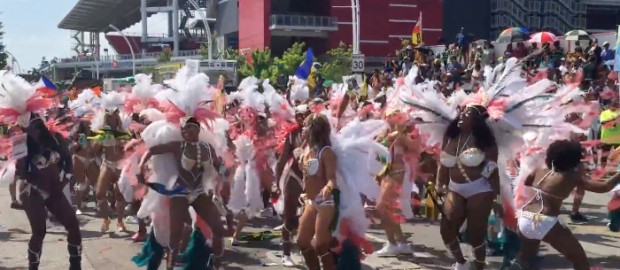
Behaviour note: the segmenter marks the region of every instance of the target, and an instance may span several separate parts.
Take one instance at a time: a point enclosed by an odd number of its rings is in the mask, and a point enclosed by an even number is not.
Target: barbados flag
[[[49,79],[42,75],[39,82],[35,85],[36,90],[46,95],[56,95],[57,93],[57,89],[56,87]]]
[[[311,74],[313,66],[313,63],[314,57],[312,48],[309,48],[306,52],[305,59],[301,64],[297,70],[295,74],[296,77],[300,79],[307,80],[308,78]]]

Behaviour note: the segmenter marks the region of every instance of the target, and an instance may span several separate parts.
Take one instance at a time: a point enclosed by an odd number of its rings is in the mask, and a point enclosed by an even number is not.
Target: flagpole
[[[424,12],[420,11],[419,22],[420,20],[420,44],[424,43],[423,42],[423,13]]]

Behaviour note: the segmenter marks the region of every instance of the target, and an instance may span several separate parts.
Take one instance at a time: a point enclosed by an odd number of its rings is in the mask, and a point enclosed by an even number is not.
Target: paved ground
[[[416,251],[415,256],[392,258],[378,258],[372,255],[364,261],[365,269],[379,269],[383,270],[394,269],[404,270],[411,269],[448,269],[451,262],[441,242],[437,224],[418,219],[404,226],[404,230],[410,234]],[[605,207],[607,196],[587,193],[583,211],[591,220],[587,225],[569,224],[573,231],[579,238],[593,264],[602,266],[606,269],[620,269],[620,234],[609,232],[605,226]],[[98,231],[99,222],[89,215],[80,216],[84,248],[83,269],[137,269],[129,260],[131,256],[139,251],[141,245],[131,243],[126,235],[103,235]],[[24,213],[9,208],[9,195],[6,187],[1,187],[0,195],[0,269],[25,269],[27,244],[30,228]],[[283,269],[273,263],[278,261],[279,251],[278,240],[247,243],[240,247],[230,247],[226,254],[226,262],[225,269],[255,270],[260,269]],[[60,226],[49,230],[44,245],[41,270],[63,270],[68,268],[68,258],[64,231]],[[543,258],[540,262],[541,269],[570,269],[570,265],[559,255],[548,247],[542,247]],[[260,231],[276,226],[278,221],[259,219],[254,221],[250,230]],[[384,237],[379,229],[373,228],[368,235],[378,249]],[[502,258],[490,258],[490,269],[497,269],[497,262]],[[136,230],[136,225],[128,225],[129,230]],[[562,216],[563,220],[568,221],[567,216]],[[299,263],[300,257],[293,257]]]

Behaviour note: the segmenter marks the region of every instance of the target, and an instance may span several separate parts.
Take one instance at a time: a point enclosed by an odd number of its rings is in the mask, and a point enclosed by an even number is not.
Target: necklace
[[[457,143],[457,150],[455,154],[457,154],[454,156],[457,156],[464,150],[468,143],[472,135],[471,136],[471,132],[466,138],[466,139],[463,145],[461,147],[461,136],[459,136]]]

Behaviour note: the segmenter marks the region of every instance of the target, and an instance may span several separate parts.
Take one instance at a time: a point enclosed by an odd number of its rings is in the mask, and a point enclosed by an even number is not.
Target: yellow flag
[[[418,45],[423,43],[422,34],[422,14],[421,12],[418,20],[412,31],[412,37],[411,41],[413,45]]]
[[[367,91],[368,85],[366,76],[364,73],[363,77],[363,81],[360,92],[360,96],[367,97]]]

